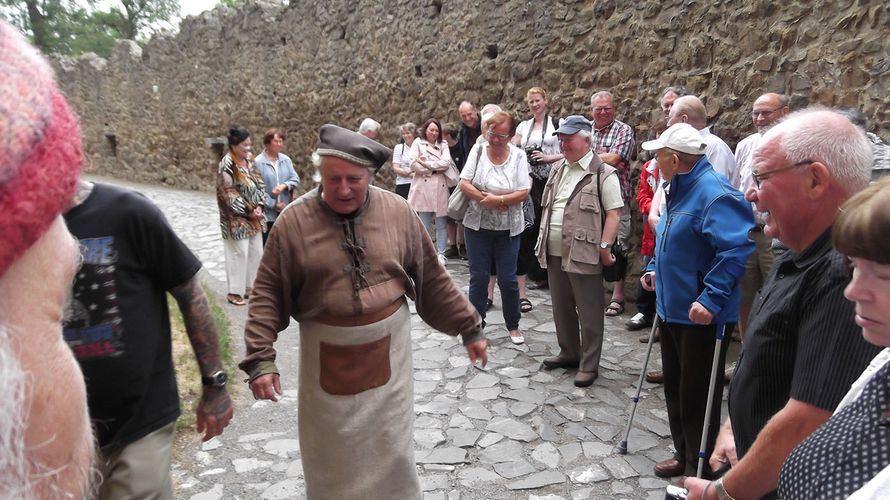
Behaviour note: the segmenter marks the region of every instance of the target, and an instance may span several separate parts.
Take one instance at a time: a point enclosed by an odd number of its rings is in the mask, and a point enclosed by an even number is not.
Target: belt
[[[368,325],[382,320],[394,314],[406,301],[403,295],[390,304],[377,311],[363,314],[356,316],[336,316],[322,315],[314,318],[314,320],[331,326],[346,327],[352,327]]]

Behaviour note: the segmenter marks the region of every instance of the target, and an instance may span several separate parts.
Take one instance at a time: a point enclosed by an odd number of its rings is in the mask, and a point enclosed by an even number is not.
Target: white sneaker
[[[448,260],[444,255],[440,254],[439,253],[437,257],[439,262],[443,267],[445,265]]]

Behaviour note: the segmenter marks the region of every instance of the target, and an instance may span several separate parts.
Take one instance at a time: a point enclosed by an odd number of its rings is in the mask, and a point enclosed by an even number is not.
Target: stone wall
[[[286,152],[293,157],[305,182],[309,180],[308,156],[316,142],[315,130],[326,121],[354,128],[364,116],[372,116],[385,125],[384,143],[392,144],[397,140],[396,124],[410,120],[418,123],[431,116],[457,123],[456,105],[464,98],[478,103],[497,102],[525,117],[524,92],[531,86],[544,86],[551,94],[551,108],[556,114],[587,113],[589,96],[598,89],[610,89],[617,97],[618,117],[635,127],[639,137],[646,138],[662,87],[681,82],[704,99],[716,132],[732,144],[752,131],[749,115],[751,100],[766,90],[791,93],[795,107],[814,102],[835,106],[861,106],[879,135],[890,137],[890,36],[890,7],[878,0],[751,1],[643,0],[632,2],[605,0],[543,2],[491,0],[481,2],[438,0],[292,0],[288,8],[249,2],[238,10],[222,7],[182,22],[178,35],[153,39],[142,49],[131,43],[120,43],[108,61],[93,57],[58,62],[58,74],[64,91],[82,118],[85,144],[94,172],[140,181],[156,182],[183,188],[211,190],[226,127],[233,120],[251,129],[258,153],[263,129],[278,125],[288,133]],[[391,182],[386,172],[380,183]]]

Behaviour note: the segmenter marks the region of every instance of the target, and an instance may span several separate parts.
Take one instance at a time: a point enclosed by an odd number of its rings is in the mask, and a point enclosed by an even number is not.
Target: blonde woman
[[[547,273],[540,266],[535,256],[534,249],[540,227],[540,221],[542,213],[542,195],[553,163],[563,159],[558,140],[554,134],[560,123],[558,118],[550,115],[546,91],[540,87],[533,87],[527,91],[526,100],[532,117],[519,123],[512,142],[526,152],[531,179],[530,201],[534,214],[534,221],[523,233],[520,248],[518,270],[520,293],[525,297],[526,276],[534,282],[530,287],[534,289],[547,289]],[[531,302],[524,298],[520,301],[522,312],[530,311],[532,307]]]

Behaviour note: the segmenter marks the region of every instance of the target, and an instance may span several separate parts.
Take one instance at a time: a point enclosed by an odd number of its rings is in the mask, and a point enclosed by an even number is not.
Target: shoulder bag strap
[[[600,230],[602,234],[605,223],[605,211],[603,205],[602,195],[601,193],[602,189],[601,178],[602,165],[600,165],[597,170],[596,176],[597,176],[596,183],[597,181],[597,193],[600,206],[601,222],[601,226]]]

